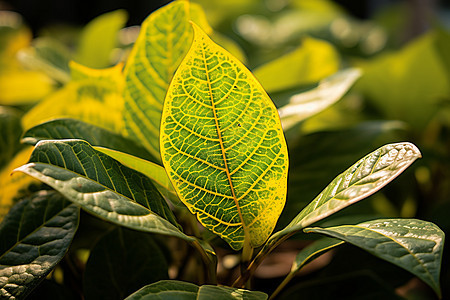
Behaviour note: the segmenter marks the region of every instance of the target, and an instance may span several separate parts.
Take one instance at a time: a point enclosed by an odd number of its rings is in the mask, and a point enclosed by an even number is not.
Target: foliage
[[[398,298],[423,287],[429,297],[445,297],[446,289],[441,292],[440,275],[448,277],[448,266],[442,264],[444,237],[450,226],[444,212],[449,206],[448,144],[445,138],[448,131],[449,33],[439,27],[399,49],[389,48],[386,24],[381,17],[376,25],[352,19],[343,10],[327,1],[288,1],[281,5],[269,0],[262,9],[259,1],[175,1],[155,11],[143,22],[138,36],[125,27],[126,13],[120,10],[99,16],[78,33],[79,43],[74,47],[53,36],[32,38],[18,15],[11,13],[0,26],[0,151],[0,249],[0,295],[6,299],[22,299],[28,296],[53,298],[57,290],[73,298],[102,299],[250,299],[289,298],[336,285],[347,298],[375,297]],[[282,278],[269,277],[276,286],[264,284],[261,269],[278,260],[282,246],[293,254],[291,270],[286,269]],[[123,42],[122,35],[131,35],[132,42]],[[356,276],[364,289],[355,289]]]

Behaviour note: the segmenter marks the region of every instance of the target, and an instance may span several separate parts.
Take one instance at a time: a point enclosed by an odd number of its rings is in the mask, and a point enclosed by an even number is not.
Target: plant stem
[[[285,287],[292,279],[295,275],[295,272],[290,272],[285,278],[271,295],[270,294],[269,300],[271,300],[275,298],[280,292],[281,290],[285,288]]]
[[[204,250],[197,239],[190,243],[199,253],[204,265],[206,275],[205,282],[209,284],[215,284],[217,283],[216,272],[216,262],[211,260],[207,253]]]

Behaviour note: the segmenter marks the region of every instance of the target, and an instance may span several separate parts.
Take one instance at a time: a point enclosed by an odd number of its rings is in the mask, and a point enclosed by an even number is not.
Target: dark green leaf
[[[35,145],[39,140],[60,139],[82,139],[94,146],[100,146],[131,154],[154,162],[158,162],[145,148],[133,141],[106,129],[75,119],[58,119],[43,123],[32,128],[25,132],[22,140],[23,142]]]
[[[443,249],[444,234],[435,224],[421,220],[411,219],[381,219],[363,223],[356,225],[347,225],[325,228],[307,228],[304,232],[313,233],[319,233],[327,235],[343,240],[361,248],[380,258],[390,262],[412,273],[417,276],[433,288],[436,293],[440,296],[440,288],[439,279]]]
[[[65,254],[73,238],[78,226],[79,214],[79,208],[72,204],[55,191],[39,191],[29,198],[25,199],[13,207],[0,226],[0,294],[2,299],[23,299],[52,270]]]
[[[76,203],[90,213],[114,223],[138,230],[176,236],[191,242],[192,238],[185,235],[177,228],[175,219],[167,204],[149,179],[142,174],[126,167],[103,153],[95,151],[87,142],[79,140],[63,140],[53,141],[42,141],[37,144],[28,164],[16,169],[42,181],[59,191],[70,200]]]
[[[164,279],[168,279],[168,263],[165,258],[163,250],[150,234],[128,230],[120,227],[106,234],[96,245],[89,256],[84,275],[83,290],[86,299],[124,299],[124,298],[145,285]]]
[[[161,281],[147,286],[126,298],[126,300],[150,299],[167,300],[171,299],[190,300],[207,300],[211,299],[224,300],[262,300],[267,299],[267,295],[261,292],[251,291],[241,289],[222,286],[203,285],[199,287],[193,284],[185,282],[172,280],[170,281]]]

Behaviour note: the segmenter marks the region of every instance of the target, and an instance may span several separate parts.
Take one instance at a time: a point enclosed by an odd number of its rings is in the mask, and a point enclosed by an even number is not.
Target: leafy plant
[[[332,219],[333,225],[318,222],[374,194],[406,170],[422,153],[410,142],[389,143],[364,156],[329,183],[321,193],[286,221],[278,222],[287,198],[286,208],[290,209],[289,180],[297,180],[294,145],[299,140],[307,145],[308,140],[298,133],[298,126],[312,116],[322,112],[340,99],[361,75],[359,69],[347,69],[332,75],[337,69],[337,54],[330,44],[306,38],[303,48],[259,68],[256,76],[230,52],[242,54],[234,43],[213,32],[200,5],[180,0],[171,3],[154,12],[144,21],[139,35],[124,64],[101,70],[94,70],[76,63],[67,63],[71,79],[27,112],[21,119],[7,110],[0,121],[6,124],[1,145],[5,150],[12,140],[15,148],[0,157],[0,166],[10,173],[11,166],[4,167],[20,149],[14,128],[26,128],[21,141],[35,146],[26,164],[14,160],[15,174],[24,173],[41,183],[24,197],[15,186],[7,204],[11,207],[0,226],[1,251],[0,258],[0,294],[7,299],[23,299],[40,283],[48,284],[51,279],[60,286],[81,285],[84,298],[139,299],[264,299],[282,296],[286,286],[303,267],[330,250],[344,244],[351,244],[409,272],[427,284],[441,297],[439,279],[445,234],[435,224],[417,219],[379,218],[368,217],[364,220]],[[252,284],[257,269],[282,243],[291,238],[306,237],[326,235],[299,251],[288,275],[272,290],[256,291]],[[270,80],[273,72],[285,69],[289,62],[312,55],[308,47],[322,47],[317,61],[334,61],[333,65],[296,81]],[[110,37],[124,21],[123,11],[104,16],[90,25],[92,31],[75,56],[76,61],[95,67],[108,66],[107,60],[94,60],[88,46],[97,32],[107,22],[111,22]],[[229,276],[223,277],[218,270],[232,259]],[[275,105],[264,89],[264,81],[269,86]],[[107,53],[114,43],[110,42],[101,53]],[[308,89],[304,86],[318,81],[318,85]]]

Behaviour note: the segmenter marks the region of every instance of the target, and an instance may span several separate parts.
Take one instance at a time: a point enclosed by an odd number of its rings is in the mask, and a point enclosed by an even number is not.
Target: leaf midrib
[[[215,106],[209,74],[207,62],[205,54],[205,49],[203,48],[201,52],[205,67],[205,71],[206,75],[209,94],[211,101],[211,105],[213,113],[216,129],[218,136],[219,143],[224,163],[226,175],[229,183],[232,194],[233,199],[244,231],[244,237],[246,238],[247,234],[247,230],[238,201],[232,181],[229,168],[228,166],[226,154],[222,136]]]

